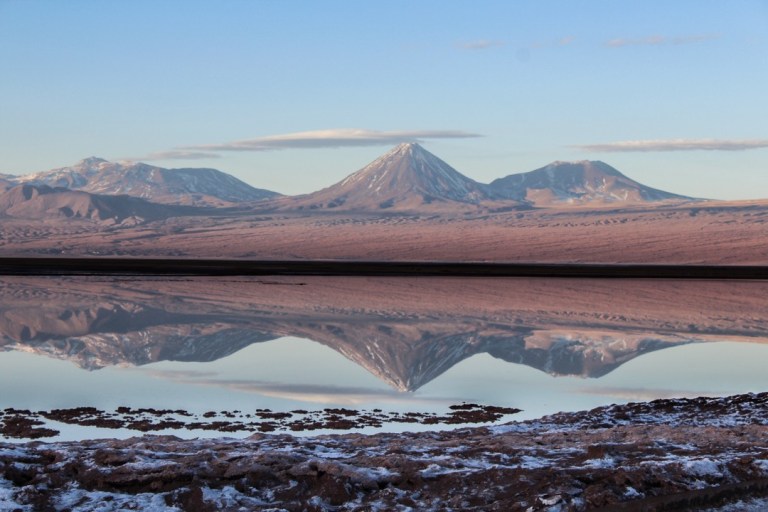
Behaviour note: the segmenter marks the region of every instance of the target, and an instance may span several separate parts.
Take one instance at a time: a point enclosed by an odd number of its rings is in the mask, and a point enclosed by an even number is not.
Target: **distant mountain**
[[[445,203],[477,204],[495,197],[487,186],[464,176],[442,160],[415,143],[405,143],[397,146],[362,169],[352,174],[340,182],[322,190],[306,195],[289,198],[283,203],[290,207],[306,209],[331,208],[347,210],[417,209],[426,205]]]
[[[140,163],[121,163],[109,162],[100,158],[93,157],[82,160],[73,166],[60,168],[15,178],[15,182],[66,188],[106,195],[127,195],[158,203],[203,206],[226,206],[236,203],[254,201],[278,197],[279,193],[255,188],[225,173],[214,169],[198,168],[167,169]]]
[[[135,223],[143,221],[193,213],[194,208],[188,207],[156,204],[137,198],[126,196],[110,196],[93,194],[86,192],[52,187],[41,185],[21,184],[0,192],[0,216],[33,219],[68,218],[87,219],[112,223],[122,223],[129,220]]]
[[[647,187],[627,177],[614,168],[600,161],[556,162],[534,171],[511,175],[495,180],[489,185],[477,182],[465,176],[416,143],[405,143],[397,146],[367,166],[328,188],[302,196],[282,198],[277,204],[287,208],[374,211],[391,209],[398,210],[418,210],[429,206],[448,207],[466,205],[506,205],[519,207],[615,203],[639,203],[674,200],[694,200],[692,198]]]
[[[405,143],[397,146],[365,167],[332,186],[309,194],[289,197],[267,190],[255,188],[221,171],[204,168],[167,169],[140,163],[117,163],[94,157],[85,159],[72,166],[17,177],[0,174],[0,193],[16,184],[44,185],[105,195],[126,195],[164,204],[218,207],[232,206],[239,203],[263,201],[265,206],[293,210],[320,210],[375,211],[390,210],[451,209],[477,205],[494,207],[519,208],[608,203],[640,203],[662,201],[689,201],[695,199],[645,186],[627,177],[614,168],[600,161],[554,162],[540,169],[496,179],[488,185],[470,179],[416,143]]]
[[[693,198],[663,191],[643,185],[629,178],[611,166],[600,161],[562,162],[558,161],[539,169],[524,173],[510,175],[491,182],[490,187],[494,193],[518,201],[526,201],[538,206],[562,204],[628,203],[638,203],[673,200],[692,200]]]

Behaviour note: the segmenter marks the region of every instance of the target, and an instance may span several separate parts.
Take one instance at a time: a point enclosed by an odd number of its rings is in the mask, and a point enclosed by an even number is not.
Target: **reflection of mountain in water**
[[[193,315],[171,312],[135,303],[108,303],[103,301],[91,306],[80,304],[54,306],[48,303],[41,308],[3,306],[0,312],[0,345],[71,360],[85,369],[96,369],[110,365],[140,365],[163,360],[186,361],[212,361],[229,355],[253,343],[273,339],[275,335],[259,332],[238,322],[223,323],[210,318],[210,323]]]
[[[329,346],[399,390],[415,390],[470,356],[484,352],[506,361],[525,364],[551,374],[597,377],[644,353],[685,343],[719,340],[768,341],[768,322],[765,311],[768,283],[748,282],[613,280],[397,278],[281,278],[277,280],[199,278],[192,280],[64,278],[9,278],[0,279],[0,346],[68,359],[87,369],[119,364],[140,365],[162,360],[210,361],[232,354],[251,344],[286,336],[307,338]]]
[[[619,332],[595,334],[590,332],[572,333],[570,339],[520,326],[499,324],[430,323],[422,324],[405,322],[396,324],[382,322],[364,326],[349,325],[340,323],[299,325],[292,334],[320,342],[336,350],[399,390],[406,391],[416,390],[463,360],[483,352],[508,362],[524,364],[554,375],[578,375],[592,377],[602,376],[630,359],[650,351],[695,341],[696,337],[625,333]]]

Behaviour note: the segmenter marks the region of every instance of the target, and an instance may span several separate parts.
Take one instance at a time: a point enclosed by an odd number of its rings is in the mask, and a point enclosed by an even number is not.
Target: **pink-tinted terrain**
[[[168,170],[139,165],[125,166],[88,158],[75,166],[18,178],[6,177],[0,197],[0,255],[79,255],[210,257],[281,259],[405,260],[604,263],[741,264],[762,265],[768,263],[768,200],[740,201],[708,201],[657,190],[638,183],[603,162],[556,162],[538,170],[504,177],[485,185],[465,176],[416,144],[402,144],[337,184],[303,196],[285,196],[239,184],[229,176],[209,169]],[[72,188],[49,188],[64,185]]]

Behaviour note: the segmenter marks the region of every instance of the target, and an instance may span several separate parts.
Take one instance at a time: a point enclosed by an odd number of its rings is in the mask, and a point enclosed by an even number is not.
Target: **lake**
[[[521,409],[517,414],[500,414],[496,420],[530,419],[562,411],[587,409],[607,404],[663,398],[765,391],[768,385],[764,369],[768,356],[768,282],[757,281],[620,279],[323,277],[238,278],[105,276],[0,278],[0,407],[37,411],[93,406],[116,419],[119,408],[168,410],[154,416],[187,423],[228,419],[244,424],[257,418],[248,415],[282,413],[304,418],[326,409],[366,411],[396,419],[360,431],[446,429],[442,422],[400,422],[408,412],[444,417],[463,403]],[[104,428],[47,420],[59,433],[54,440],[137,435],[137,430],[122,427]],[[172,426],[152,431],[189,437],[222,435],[219,430]],[[234,428],[225,435],[246,436],[254,430]]]

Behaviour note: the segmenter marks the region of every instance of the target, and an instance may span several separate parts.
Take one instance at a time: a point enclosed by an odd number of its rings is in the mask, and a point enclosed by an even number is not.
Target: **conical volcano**
[[[493,197],[488,187],[463,175],[442,160],[415,143],[404,143],[397,146],[362,169],[352,174],[340,182],[314,193],[297,197],[291,201],[291,205],[314,209],[319,208],[333,208],[351,210],[410,209],[430,204],[451,203],[476,204]]]

